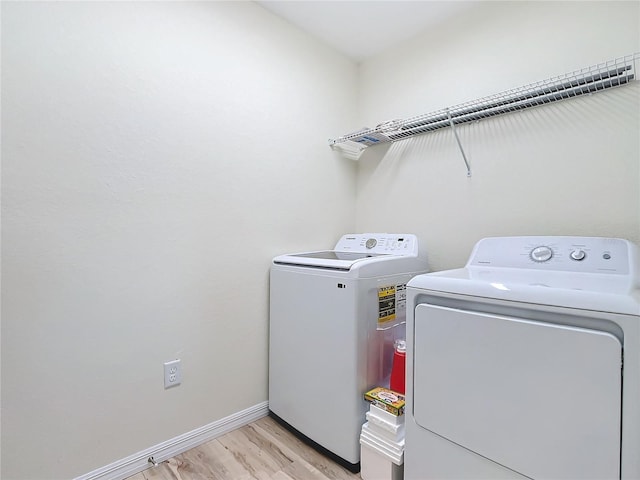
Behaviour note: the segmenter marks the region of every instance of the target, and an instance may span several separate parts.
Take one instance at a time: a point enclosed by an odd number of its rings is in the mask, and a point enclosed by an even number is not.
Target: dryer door
[[[620,477],[621,391],[622,348],[618,339],[609,333],[496,315],[422,304],[415,310],[413,412],[416,422],[424,428],[523,475],[538,479],[611,479]]]

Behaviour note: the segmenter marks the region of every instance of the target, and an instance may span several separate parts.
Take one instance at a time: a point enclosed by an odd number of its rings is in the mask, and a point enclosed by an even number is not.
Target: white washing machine
[[[413,276],[427,271],[426,255],[420,255],[417,238],[410,234],[349,234],[342,237],[333,250],[284,255],[275,258],[271,267],[270,282],[269,408],[273,415],[308,440],[313,445],[354,471],[358,471],[360,458],[359,437],[367,406],[362,395],[372,387],[388,384],[395,340],[405,336],[406,307],[406,284]]]
[[[409,282],[407,292],[407,408],[405,458],[405,480],[449,479],[640,479],[640,317],[639,260],[637,247],[622,239],[583,237],[508,237],[484,239],[477,243],[465,268],[417,276]]]

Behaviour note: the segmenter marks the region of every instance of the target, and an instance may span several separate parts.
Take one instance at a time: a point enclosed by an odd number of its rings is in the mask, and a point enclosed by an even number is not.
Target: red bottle
[[[406,342],[403,340],[396,340],[395,345],[390,382],[390,389],[404,395],[405,393],[406,357]]]

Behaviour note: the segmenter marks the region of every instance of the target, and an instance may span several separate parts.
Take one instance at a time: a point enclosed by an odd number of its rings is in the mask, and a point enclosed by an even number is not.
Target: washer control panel
[[[334,250],[344,252],[369,253],[373,255],[389,254],[394,255],[418,255],[418,244],[416,236],[411,234],[364,233],[366,234],[352,234],[344,235],[335,246]]]
[[[629,274],[637,260],[637,247],[626,240],[615,238],[593,237],[497,237],[485,238],[477,243],[466,266],[487,266],[507,268],[519,268],[555,271],[613,274]]]

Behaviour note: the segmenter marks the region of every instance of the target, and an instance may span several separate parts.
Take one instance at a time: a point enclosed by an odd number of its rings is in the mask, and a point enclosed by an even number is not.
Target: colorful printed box
[[[367,392],[364,395],[365,400],[394,415],[399,416],[404,414],[405,402],[405,396],[399,393],[383,387],[377,387]]]

